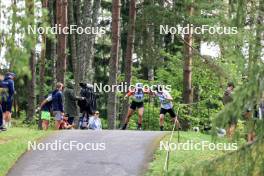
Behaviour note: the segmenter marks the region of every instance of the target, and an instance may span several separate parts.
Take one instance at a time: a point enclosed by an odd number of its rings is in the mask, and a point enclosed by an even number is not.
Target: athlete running
[[[125,122],[125,123],[121,129],[124,130],[126,129],[129,122],[131,116],[132,116],[136,109],[138,109],[138,124],[137,128],[138,130],[142,130],[142,122],[144,110],[144,95],[145,93],[149,93],[149,91],[145,89],[143,89],[143,84],[141,83],[137,83],[134,90],[128,92],[125,96],[125,98],[130,97],[132,97],[132,101],[126,117]]]
[[[156,91],[152,92],[155,96],[159,98],[161,104],[160,115],[160,130],[163,131],[164,125],[164,118],[166,113],[169,113],[174,122],[175,123],[176,123],[179,128],[179,122],[177,116],[174,111],[173,108],[173,102],[172,104],[173,99],[169,92],[163,89],[162,86],[158,85],[156,88]]]

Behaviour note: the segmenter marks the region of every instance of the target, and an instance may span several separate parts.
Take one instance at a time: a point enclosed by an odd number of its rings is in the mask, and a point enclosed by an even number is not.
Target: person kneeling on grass
[[[41,116],[42,124],[42,128],[43,130],[47,130],[49,126],[49,123],[51,119],[51,115],[52,101],[52,96],[51,94],[47,96],[45,100],[41,103],[40,107],[37,108],[36,112],[40,111],[41,109]]]
[[[61,121],[59,129],[73,129],[74,127],[74,125],[69,124],[68,120],[68,116],[64,116],[62,122]]]
[[[96,130],[102,130],[101,119],[100,121],[99,115],[99,111],[96,111],[93,116],[92,115],[89,119],[89,123],[88,125],[89,129]]]
[[[172,103],[173,99],[169,92],[165,90],[159,85],[156,88],[156,92],[153,92],[154,95],[159,98],[161,104],[160,115],[160,130],[163,131],[164,127],[164,122],[165,114],[168,113],[170,114],[171,118],[172,118],[174,123],[176,123],[177,127],[179,128],[180,125],[176,114],[175,113],[173,109],[173,105]]]

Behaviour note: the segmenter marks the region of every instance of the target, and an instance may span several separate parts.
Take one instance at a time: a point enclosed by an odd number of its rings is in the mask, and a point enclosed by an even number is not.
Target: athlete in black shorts
[[[164,90],[163,90],[161,86],[158,86],[156,90],[158,91],[154,92],[154,95],[158,97],[160,101],[161,105],[160,114],[160,130],[163,131],[164,125],[164,120],[166,113],[169,113],[171,117],[177,125],[179,128],[179,123],[176,115],[173,109],[173,105],[172,103],[173,99],[171,95],[170,95],[168,91]]]
[[[136,109],[138,109],[138,124],[137,129],[140,130],[142,129],[142,122],[144,110],[144,94],[147,93],[148,93],[148,91],[143,89],[143,84],[137,82],[136,87],[133,91],[129,91],[124,98],[132,96],[132,101],[126,117],[125,122],[125,123],[121,129],[124,130],[127,128],[127,123],[128,125],[131,116],[132,116]]]

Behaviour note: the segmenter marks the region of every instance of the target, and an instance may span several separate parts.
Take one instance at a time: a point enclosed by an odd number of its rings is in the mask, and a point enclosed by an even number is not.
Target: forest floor
[[[6,175],[6,174],[10,168],[14,165],[17,160],[27,149],[28,145],[28,141],[35,141],[41,138],[46,136],[51,133],[50,131],[46,132],[32,129],[24,128],[9,128],[8,131],[0,133],[0,176]]]

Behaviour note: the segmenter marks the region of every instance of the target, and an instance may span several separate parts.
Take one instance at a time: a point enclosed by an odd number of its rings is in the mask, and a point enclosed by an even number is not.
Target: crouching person
[[[73,129],[74,127],[74,125],[69,123],[68,121],[69,117],[68,116],[64,116],[62,122],[61,121],[59,129]]]
[[[93,116],[92,115],[89,119],[89,123],[88,125],[89,129],[96,130],[102,130],[101,118],[100,120],[99,115],[99,111],[96,111]]]
[[[80,118],[79,124],[79,128],[83,130],[86,129],[88,129],[89,119],[87,116],[84,116]]]

